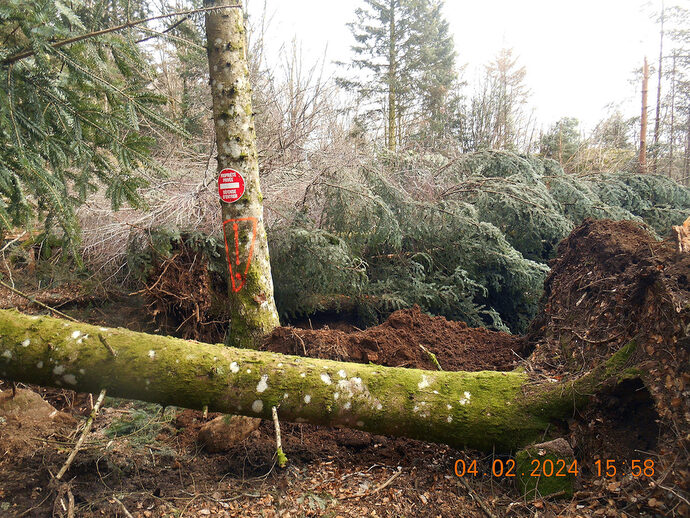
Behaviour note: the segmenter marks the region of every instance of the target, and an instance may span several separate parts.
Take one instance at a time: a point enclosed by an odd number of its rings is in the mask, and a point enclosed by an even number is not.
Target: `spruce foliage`
[[[452,162],[437,156],[401,155],[382,155],[348,179],[332,179],[313,191],[306,205],[323,207],[319,213],[300,217],[281,227],[271,229],[273,261],[280,310],[287,314],[308,313],[319,308],[308,302],[343,294],[359,298],[360,310],[374,319],[385,317],[392,310],[417,304],[427,311],[478,325],[521,332],[536,313],[544,278],[558,242],[585,218],[632,219],[647,223],[661,235],[668,233],[671,224],[681,223],[690,209],[690,190],[662,176],[616,173],[586,177],[566,175],[557,161],[494,151],[463,155]],[[315,237],[307,244],[291,238],[303,231],[307,237],[326,232],[330,241]],[[428,173],[443,171],[432,195],[423,195],[430,190]]]
[[[417,304],[430,313],[465,321],[470,325],[522,332],[536,313],[548,264],[559,241],[586,218],[630,219],[646,223],[662,237],[690,211],[690,190],[663,176],[616,173],[586,176],[566,175],[557,161],[507,152],[489,151],[461,155],[452,160],[436,155],[382,153],[354,171],[325,174],[309,188],[295,216],[268,228],[277,306],[283,317],[292,318],[325,310],[354,309],[363,325],[379,322],[394,310]],[[213,275],[228,275],[222,239],[187,232],[183,238],[178,231],[160,231],[147,238],[164,257],[173,254],[181,239],[209,261]],[[144,271],[152,256],[133,252],[131,264]],[[132,250],[142,250],[139,243]]]
[[[101,4],[110,2],[76,2],[9,0],[0,5],[0,141],[0,232],[16,226],[31,227],[37,221],[43,221],[47,229],[58,225],[67,243],[73,245],[79,238],[74,210],[99,188],[103,187],[114,211],[126,203],[136,207],[142,204],[136,190],[144,184],[141,172],[144,167],[163,171],[149,156],[154,141],[149,128],[154,126],[172,131],[179,131],[160,112],[159,106],[167,100],[151,91],[146,57],[135,44],[133,34],[114,32],[64,45],[55,44],[123,21],[112,18],[119,12],[125,17],[131,14]]]

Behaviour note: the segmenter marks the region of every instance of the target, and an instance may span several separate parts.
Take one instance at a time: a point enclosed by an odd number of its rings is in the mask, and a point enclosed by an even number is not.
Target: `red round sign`
[[[234,203],[242,197],[245,191],[245,182],[243,176],[238,172],[232,169],[226,168],[221,171],[218,178],[218,183],[219,195],[222,201],[228,203]]]

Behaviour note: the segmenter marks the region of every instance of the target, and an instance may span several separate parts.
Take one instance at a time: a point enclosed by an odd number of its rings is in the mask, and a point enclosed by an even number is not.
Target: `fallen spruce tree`
[[[178,406],[270,419],[273,406],[282,420],[332,426],[345,426],[375,433],[409,437],[488,451],[507,452],[563,432],[558,425],[616,386],[634,379],[651,397],[668,449],[683,452],[688,440],[688,366],[690,299],[687,287],[690,256],[677,250],[675,241],[657,242],[636,223],[588,220],[562,242],[545,287],[544,312],[534,322],[528,339],[535,349],[519,371],[441,372],[353,363],[234,348],[83,324],[48,317],[23,315],[13,310],[0,311],[0,376],[4,379],[93,393],[105,387],[110,395]]]

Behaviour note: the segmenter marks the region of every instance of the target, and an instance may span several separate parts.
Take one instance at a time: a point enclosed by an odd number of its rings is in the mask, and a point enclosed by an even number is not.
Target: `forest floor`
[[[75,517],[130,516],[139,517],[220,516],[438,517],[689,516],[688,487],[688,386],[688,344],[675,338],[683,335],[690,298],[690,257],[675,253],[672,242],[657,242],[634,224],[587,222],[562,243],[545,288],[544,310],[525,337],[466,327],[464,323],[428,316],[416,308],[394,312],[382,325],[362,330],[343,322],[319,329],[285,327],[276,329],[264,342],[263,349],[286,353],[393,366],[436,369],[430,351],[444,370],[510,370],[520,367],[542,380],[561,379],[590,366],[634,337],[642,341],[660,386],[634,379],[625,381],[609,394],[599,396],[590,409],[556,425],[574,448],[580,471],[573,497],[522,498],[512,477],[492,475],[492,465],[502,457],[413,440],[372,435],[361,431],[282,423],[283,448],[290,462],[283,470],[276,465],[273,423],[266,421],[242,443],[222,453],[208,453],[196,442],[199,428],[217,415],[132,401],[108,398],[66,477],[74,501]],[[68,516],[69,500],[64,492],[57,495],[50,481],[65,461],[90,410],[91,396],[63,390],[24,386],[44,399],[19,392],[28,401],[20,412],[8,410],[9,384],[0,384],[0,516]],[[73,300],[61,310],[89,323],[153,332],[157,329],[136,297],[117,298],[101,305],[72,286]],[[629,473],[631,460],[655,461],[655,473],[636,478]],[[477,475],[460,478],[453,472],[456,460],[477,461]],[[615,460],[619,472],[611,478],[596,472],[595,461]],[[17,307],[20,301],[0,289],[0,307]],[[667,304],[686,309],[668,318]]]

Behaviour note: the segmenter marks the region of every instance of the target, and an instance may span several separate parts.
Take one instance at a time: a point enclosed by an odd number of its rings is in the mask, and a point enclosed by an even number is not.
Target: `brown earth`
[[[442,369],[451,371],[510,370],[518,365],[526,344],[523,338],[505,333],[492,331],[482,328],[470,328],[463,322],[448,321],[443,317],[433,317],[425,314],[416,306],[410,309],[396,311],[382,324],[365,330],[347,331],[325,328],[316,330],[287,327],[276,328],[263,344],[262,349],[283,353],[343,361],[374,363],[386,366],[431,369],[437,368],[426,351],[434,354]]]
[[[87,448],[79,454],[69,473],[78,516],[124,516],[116,495],[134,516],[147,518],[162,516],[487,516],[480,503],[496,516],[611,516],[689,516],[690,378],[688,355],[690,347],[690,256],[679,254],[672,241],[658,242],[636,223],[587,220],[561,243],[545,286],[542,313],[533,323],[526,339],[475,328],[423,314],[418,308],[396,312],[384,324],[364,330],[278,328],[266,341],[263,348],[288,353],[396,366],[436,368],[420,344],[434,354],[444,370],[509,370],[520,365],[538,381],[562,380],[592,368],[634,338],[638,344],[635,360],[648,374],[632,370],[627,380],[594,398],[594,406],[563,423],[555,423],[574,448],[582,473],[573,500],[522,500],[510,479],[489,476],[494,457],[406,439],[375,436],[359,431],[283,423],[283,447],[290,461],[287,470],[275,468],[273,424],[266,422],[246,440],[225,454],[211,454],[199,449],[196,439],[199,428],[217,415],[184,410],[167,419],[154,415],[155,433],[147,439],[144,429],[111,439],[105,434],[119,421],[137,414],[136,403],[111,404],[98,418]],[[63,463],[75,434],[63,429],[28,439],[0,459],[0,516],[49,516],[56,498],[47,489],[50,477]],[[66,391],[46,391],[52,402],[69,414],[84,415],[86,398],[69,396]],[[477,459],[481,476],[468,479],[471,491],[453,475],[453,464],[458,459]],[[648,477],[631,477],[629,464],[635,459],[655,461],[655,473]],[[613,460],[619,471],[611,478],[596,473],[595,462]],[[16,421],[6,421],[4,432],[20,434]],[[107,315],[93,315],[92,321],[108,325]]]

